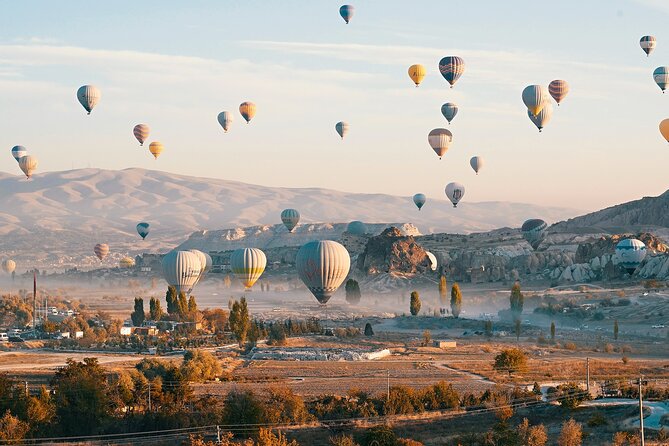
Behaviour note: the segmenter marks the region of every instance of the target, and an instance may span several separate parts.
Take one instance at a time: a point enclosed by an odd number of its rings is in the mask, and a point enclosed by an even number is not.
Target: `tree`
[[[619,329],[618,320],[614,320],[614,326],[613,330],[614,340],[618,340]]]
[[[268,338],[269,344],[274,345],[285,345],[287,337],[286,332],[282,323],[277,322],[271,325],[269,332]]]
[[[203,319],[208,323],[209,329],[217,333],[221,333],[225,331],[225,328],[228,322],[228,312],[222,309],[205,309],[202,313]]]
[[[180,320],[182,320],[186,318],[188,314],[188,299],[184,291],[178,294],[177,303],[177,314]]]
[[[137,327],[142,325],[145,319],[144,306],[143,299],[137,296],[134,300],[134,310],[131,314],[132,324]]]
[[[364,437],[363,446],[397,446],[397,437],[393,430],[389,426],[385,425],[381,425],[370,428],[366,431]]]
[[[515,282],[512,288],[510,298],[510,307],[511,311],[515,318],[518,318],[522,314],[524,302],[524,298],[521,290],[519,282]]]
[[[265,414],[266,422],[274,424],[298,424],[307,422],[312,418],[303,399],[294,393],[291,389],[284,387],[272,387],[269,390],[265,408]]]
[[[367,322],[365,325],[364,331],[364,335],[367,336],[373,336],[374,334],[374,332],[371,323]]]
[[[558,400],[561,406],[570,409],[574,409],[580,405],[584,401],[589,399],[587,392],[580,388],[578,384],[571,382],[572,383],[561,384],[554,388],[549,389],[549,392],[554,399]]]
[[[246,300],[243,296],[239,301],[234,301],[230,312],[229,321],[230,328],[239,344],[242,348],[246,342],[247,337],[250,326],[250,320]]]
[[[176,288],[173,286],[169,286],[166,295],[166,301],[167,311],[169,315],[174,315],[178,314],[178,298]]]
[[[0,419],[0,440],[2,440],[2,444],[19,444],[23,440],[30,429],[30,427],[27,423],[12,415],[8,409]]]
[[[209,352],[202,350],[188,350],[184,355],[184,360],[181,367],[182,373],[187,380],[201,382],[214,379],[218,377],[222,374],[222,368],[219,362],[214,355]]]
[[[547,431],[543,424],[532,426],[530,426],[527,418],[524,418],[517,428],[518,437],[522,446],[545,446],[548,440]]]
[[[411,292],[410,301],[410,313],[414,316],[418,315],[420,311],[421,307],[421,302],[419,294],[416,290]]]
[[[563,423],[558,439],[558,446],[582,446],[582,429],[580,424],[574,421],[574,419],[571,419]]]
[[[438,287],[439,291],[440,300],[442,304],[446,303],[447,290],[448,290],[446,278],[444,275],[441,275]]]
[[[495,358],[493,367],[499,371],[508,371],[509,374],[526,370],[527,366],[527,358],[523,351],[517,348],[507,349],[501,351]]]
[[[223,418],[224,423],[230,425],[244,424],[257,425],[262,425],[266,421],[264,405],[255,395],[251,390],[232,390],[227,396],[225,400]]]
[[[359,284],[356,280],[352,279],[348,279],[345,285],[346,301],[350,304],[355,305],[359,303],[361,299],[361,293]]]
[[[353,436],[349,435],[342,434],[329,438],[329,442],[331,446],[361,446],[354,440]]]
[[[194,316],[197,312],[197,304],[194,296],[190,294],[188,301],[187,307],[188,309],[187,311],[190,316]]]
[[[462,304],[462,297],[460,289],[458,284],[454,283],[451,290],[451,299],[450,304],[452,313],[455,318],[458,318],[461,312]]]
[[[485,321],[484,327],[485,335],[488,337],[492,337],[493,333],[493,324],[492,320],[489,320],[489,319]]]
[[[163,315],[163,312],[160,301],[156,298],[152,297],[150,300],[150,309],[149,314],[150,320],[155,321],[160,321]]]
[[[258,434],[256,446],[299,446],[296,440],[288,441],[284,434],[280,431],[275,435],[271,429],[260,428]]]
[[[432,340],[430,331],[428,330],[424,330],[423,334],[423,338],[422,345],[427,347],[428,346],[430,345]]]
[[[553,322],[551,322],[550,331],[551,340],[554,341],[555,339],[555,323]]]
[[[521,332],[521,323],[520,319],[516,319],[515,322],[515,332],[517,339],[518,342]]]

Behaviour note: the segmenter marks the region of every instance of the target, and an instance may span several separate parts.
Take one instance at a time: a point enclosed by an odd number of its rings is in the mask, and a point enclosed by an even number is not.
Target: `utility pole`
[[[218,425],[216,426],[217,432],[217,439],[216,444],[221,444],[221,433],[220,426]]]
[[[389,368],[387,371],[387,401],[391,400],[390,399],[390,379]]]
[[[33,271],[34,276],[33,291],[33,328],[32,326],[33,331],[33,335],[36,335],[36,321],[37,313],[36,286],[36,270]]]
[[[24,382],[25,392],[25,396],[28,397],[29,395],[29,391],[28,382],[26,381]]]
[[[151,383],[149,380],[148,387],[148,411],[151,412]]]
[[[590,395],[590,371],[589,358],[590,357],[586,358],[586,389],[589,397]]]
[[[641,446],[645,446],[643,414],[642,388],[642,378],[640,375],[638,383],[639,405],[639,412],[640,428],[640,432]]]

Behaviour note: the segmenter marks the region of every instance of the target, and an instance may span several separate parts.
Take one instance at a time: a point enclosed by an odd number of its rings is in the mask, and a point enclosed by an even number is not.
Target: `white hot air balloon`
[[[309,242],[301,247],[296,256],[296,267],[300,278],[320,304],[326,304],[346,278],[350,268],[350,255],[344,246],[334,241],[326,240]]]
[[[84,85],[78,89],[77,93],[77,97],[82,106],[83,106],[89,115],[90,115],[94,107],[98,104],[101,97],[101,93],[99,89],[92,85]]]
[[[16,267],[16,262],[10,259],[7,259],[2,262],[2,270],[8,274],[11,274],[15,271]]]
[[[479,156],[475,156],[470,159],[470,165],[477,175],[484,164],[483,158]]]
[[[30,179],[32,175],[37,168],[38,164],[38,161],[36,157],[31,155],[27,155],[19,158],[19,166],[28,179]]]
[[[641,241],[637,239],[628,238],[620,241],[616,246],[615,253],[619,262],[625,269],[631,275],[642,262],[646,256],[647,253],[645,244]]]
[[[437,128],[432,130],[428,135],[428,141],[431,147],[439,157],[441,159],[443,155],[447,152],[452,142],[453,136],[449,130],[441,128]]]
[[[267,262],[266,256],[262,250],[255,248],[243,248],[233,251],[230,258],[230,266],[233,273],[241,282],[245,286],[246,290],[250,290],[264,272]]]
[[[528,110],[528,117],[535,125],[539,130],[540,133],[542,130],[547,124],[550,120],[552,116],[553,112],[553,108],[550,103],[546,103],[540,112],[535,116]]]
[[[453,204],[453,207],[457,207],[458,202],[463,198],[465,191],[465,187],[461,184],[456,182],[452,182],[447,185],[445,189],[445,194]]]
[[[201,251],[196,249],[190,249],[189,252],[191,252],[196,255],[200,263],[201,268],[200,275],[197,280],[195,284],[199,283],[204,277],[204,276],[206,272],[206,268],[207,258],[204,252]]]
[[[430,264],[430,268],[432,271],[436,271],[438,266],[438,262],[436,256],[432,253],[428,251],[426,251],[426,254],[429,260]]]
[[[222,111],[224,112],[219,113],[217,118],[219,123],[225,132],[227,133],[233,121],[233,115],[232,113],[227,111]]]
[[[550,96],[548,90],[544,87],[540,85],[530,85],[525,88],[522,93],[522,99],[524,103],[531,115],[536,116],[550,100]]]
[[[201,264],[197,255],[188,251],[171,251],[163,257],[162,264],[163,275],[167,283],[176,288],[177,293],[183,292],[189,295],[195,285],[201,273]]]

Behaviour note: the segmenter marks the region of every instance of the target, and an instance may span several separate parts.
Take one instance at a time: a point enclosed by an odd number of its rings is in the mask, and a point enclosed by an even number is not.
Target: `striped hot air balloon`
[[[135,260],[132,258],[127,256],[122,258],[119,262],[119,267],[123,269],[126,269],[131,268],[135,266]]]
[[[664,93],[669,83],[669,67],[665,66],[662,66],[655,69],[653,73],[653,78],[656,83],[661,89],[663,93]]]
[[[199,259],[194,253],[187,251],[178,251],[174,250],[164,256],[162,262],[163,277],[169,285],[176,288],[177,293],[183,292],[189,295],[200,276],[202,267]]]
[[[137,124],[133,129],[133,134],[140,144],[140,146],[143,146],[143,144],[148,138],[150,131],[150,127],[146,124]]]
[[[540,219],[529,219],[522,224],[521,231],[523,237],[531,246],[536,251],[544,239],[546,230],[548,225],[544,220]]]
[[[142,238],[144,240],[148,235],[150,231],[150,227],[149,223],[143,222],[141,222],[136,225],[136,229],[138,233]]]
[[[353,235],[365,235],[367,231],[367,227],[366,226],[363,222],[359,221],[353,221],[348,224],[346,232]]]
[[[8,274],[11,274],[15,271],[16,267],[16,262],[10,259],[7,259],[2,262],[2,270]]]
[[[447,152],[452,142],[453,136],[449,130],[441,128],[437,128],[432,130],[428,135],[428,141],[431,147],[439,157],[441,159],[443,155]]]
[[[478,175],[479,170],[483,167],[484,161],[483,163],[483,158],[479,156],[475,156],[470,159],[470,165],[477,175]]]
[[[346,278],[350,268],[350,255],[344,246],[334,241],[326,240],[309,242],[301,247],[296,255],[296,267],[300,278],[320,304],[325,305]]]
[[[445,193],[446,195],[452,203],[453,207],[457,207],[457,205],[463,197],[465,192],[465,188],[461,183],[453,182],[448,184],[445,188]]]
[[[413,201],[419,210],[420,211],[423,206],[426,202],[426,197],[423,193],[418,193],[413,196]]]
[[[548,87],[549,93],[553,98],[559,106],[561,102],[567,95],[569,91],[569,84],[564,80],[554,80],[550,82]]]
[[[196,255],[200,263],[200,274],[197,279],[195,283],[196,284],[203,279],[206,272],[207,257],[205,253],[199,250],[195,249],[191,249],[188,251]]]
[[[535,125],[539,130],[540,133],[542,130],[545,126],[550,120],[552,116],[553,110],[551,103],[546,103],[540,112],[535,116],[528,109],[528,117]]]
[[[233,117],[232,113],[227,111],[222,111],[224,112],[219,113],[217,119],[219,123],[225,132],[227,133],[233,121]]]
[[[459,109],[456,103],[449,102],[444,104],[441,107],[441,111],[442,115],[446,118],[449,124],[451,123],[451,122],[457,114],[459,110]]]
[[[150,143],[149,148],[150,153],[153,155],[156,160],[157,160],[160,155],[163,151],[164,149],[163,143],[156,141]]]
[[[549,94],[546,88],[540,85],[529,85],[522,91],[522,99],[529,112],[534,116],[538,115],[546,104],[550,102],[548,98]]]
[[[616,246],[615,251],[616,256],[619,262],[627,272],[631,275],[642,262],[647,254],[646,247],[644,243],[637,239],[628,238],[620,241]]]
[[[82,106],[83,106],[89,115],[90,115],[93,109],[99,102],[101,97],[101,93],[99,89],[92,85],[84,85],[79,88],[77,92],[77,97]]]
[[[243,248],[233,251],[230,258],[230,266],[233,273],[241,282],[245,286],[246,290],[250,290],[263,273],[266,267],[267,260],[263,251],[256,248]]]
[[[27,155],[27,150],[24,146],[16,145],[18,146],[14,146],[11,150],[12,155],[17,162],[22,158],[22,157]]]
[[[101,244],[96,244],[94,248],[94,252],[100,261],[102,261],[106,258],[109,253],[110,249],[108,245],[103,243]]]
[[[37,168],[38,164],[38,161],[36,157],[31,155],[27,155],[19,158],[19,166],[28,179],[30,179],[32,175]]]
[[[452,88],[464,72],[465,68],[465,64],[463,59],[457,56],[445,56],[439,63],[439,70],[442,75],[449,83]]]
[[[418,87],[422,81],[426,74],[426,70],[424,66],[420,64],[415,64],[410,66],[408,70],[408,74],[410,78],[415,84],[416,87]]]
[[[341,139],[345,139],[344,138],[348,132],[349,128],[349,124],[346,122],[341,121],[336,123],[335,128],[336,132],[340,135]]]
[[[347,25],[353,16],[355,11],[355,9],[353,5],[342,5],[339,10],[341,16],[345,21]]]
[[[247,125],[254,116],[255,116],[256,112],[256,106],[254,103],[246,101],[248,102],[246,102],[241,103],[239,109],[240,113],[247,123]]]
[[[289,232],[293,232],[293,230],[297,225],[300,219],[300,213],[295,209],[286,209],[281,212],[281,219],[283,223]]]
[[[640,38],[640,46],[645,53],[646,53],[648,57],[650,53],[655,49],[656,45],[656,40],[655,36],[647,35]]]

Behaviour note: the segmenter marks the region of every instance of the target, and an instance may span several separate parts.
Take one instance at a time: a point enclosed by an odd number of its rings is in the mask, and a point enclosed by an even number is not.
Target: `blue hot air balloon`
[[[149,233],[149,227],[150,227],[149,223],[144,222],[140,222],[136,227],[138,234],[142,237],[143,241]]]
[[[626,270],[630,274],[632,274],[645,258],[646,254],[646,247],[644,243],[637,239],[628,238],[620,241],[616,246],[615,253],[620,263]]]
[[[21,159],[20,158],[27,155],[27,150],[24,146],[16,145],[18,146],[14,146],[11,150],[12,155],[15,159],[17,162]]]
[[[414,204],[418,207],[419,211],[420,211],[426,201],[426,197],[423,193],[418,193],[413,196],[413,200]]]
[[[439,69],[442,75],[449,83],[452,89],[454,85],[464,72],[465,68],[465,64],[463,59],[457,56],[445,56],[439,63]]]
[[[354,14],[354,9],[355,9],[353,5],[344,5],[342,6],[341,6],[339,11],[341,16],[345,21],[348,24],[350,20]]]

